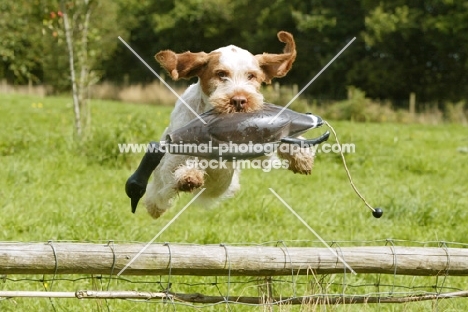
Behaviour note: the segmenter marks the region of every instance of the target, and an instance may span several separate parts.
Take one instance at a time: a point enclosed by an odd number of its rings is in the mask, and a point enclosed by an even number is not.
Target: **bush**
[[[445,104],[444,117],[448,122],[461,124],[465,125],[468,124],[466,108],[466,104],[465,101],[461,101],[457,103],[450,103],[450,102]]]
[[[118,143],[148,143],[142,142],[142,138],[150,138],[155,139],[154,132],[148,124],[148,118],[136,117],[130,115],[125,118],[121,117],[117,123],[101,125],[98,127],[92,128],[90,132],[82,142],[78,143],[80,154],[88,159],[88,163],[92,164],[96,164],[113,168],[117,168],[125,166],[130,167],[134,159],[143,156],[132,153],[120,153]]]
[[[394,122],[398,120],[397,115],[391,108],[390,104],[387,103],[383,104],[377,103],[365,97],[365,92],[353,87],[348,88],[349,99],[339,102],[338,102],[326,107],[323,114],[325,118],[336,120],[347,120],[359,122]]]
[[[292,86],[285,86],[278,83],[274,83],[273,85],[269,85],[263,88],[261,91],[264,96],[266,102],[281,106],[284,106],[290,102],[298,92],[298,88],[297,85]],[[299,97],[293,101],[288,108],[296,111],[301,113],[310,112],[310,107],[306,99]]]

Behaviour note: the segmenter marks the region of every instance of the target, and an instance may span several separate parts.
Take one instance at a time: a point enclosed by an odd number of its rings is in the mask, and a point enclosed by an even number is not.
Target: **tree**
[[[114,81],[148,82],[154,80],[153,76],[116,37],[120,35],[152,66],[159,67],[152,57],[161,49],[170,49],[180,52],[188,50],[207,52],[224,45],[234,44],[255,53],[280,51],[283,47],[275,35],[280,29],[293,33],[297,44],[298,55],[292,70],[280,82],[304,86],[353,36],[358,38],[305,92],[326,100],[346,97],[346,87],[353,85],[363,90],[372,98],[406,100],[410,92],[416,92],[419,102],[457,101],[468,97],[468,36],[468,8],[466,1],[444,0],[385,1],[377,0],[350,0],[345,3],[338,0],[235,0],[170,0],[160,1],[138,0],[2,0],[0,4],[0,29],[1,47],[0,77],[19,83],[30,81],[45,82],[59,91],[69,91],[72,87],[70,80],[72,63],[75,73],[77,102],[86,103],[88,86],[103,78]],[[68,49],[63,13],[67,13],[71,48]],[[86,104],[79,104],[80,109],[87,111]],[[73,61],[69,62],[69,52],[73,53]]]
[[[455,101],[468,97],[468,78],[466,74],[468,67],[468,39],[466,35],[467,30],[468,8],[465,1],[438,0],[394,1],[386,1],[368,0],[362,2],[365,10],[369,12],[365,19],[365,30],[362,35],[366,45],[367,56],[357,63],[352,74],[352,80],[370,96],[376,98],[406,99],[410,92],[416,92],[418,99],[423,102],[441,102],[447,100]]]
[[[43,50],[41,29],[42,17],[39,0],[28,1],[8,0],[2,0],[0,4],[0,39],[1,43],[0,48],[1,61],[0,76],[8,77],[10,81],[17,83],[24,83],[30,81],[37,82],[41,80],[42,66],[41,54]]]
[[[303,59],[298,58],[298,66],[301,70],[303,79],[307,81],[333,58],[353,37],[357,37],[356,41],[352,43],[340,57],[333,62],[330,66],[313,84],[308,92],[316,97],[336,100],[347,96],[347,87],[350,83],[347,75],[356,62],[363,57],[364,51],[362,41],[359,37],[364,28],[363,22],[365,13],[360,6],[360,0],[350,0],[345,3],[338,0],[315,0],[308,2],[298,2],[291,11],[299,36],[298,47],[302,48]]]
[[[86,128],[90,123],[90,112],[88,104],[89,87],[100,79],[101,73],[100,66],[102,61],[110,57],[118,42],[118,35],[124,36],[125,31],[115,23],[118,11],[115,2],[108,0],[62,0],[58,1],[49,1],[47,9],[52,17],[44,22],[58,53],[68,55],[68,73],[73,97],[76,135],[81,136]]]
[[[160,50],[169,49],[180,52],[189,50],[194,51],[210,51],[220,46],[219,44],[233,35],[230,31],[235,23],[233,11],[236,2],[225,0],[211,0],[203,1],[197,0],[177,1],[169,0],[160,2],[131,0],[131,1],[120,0],[121,4],[121,15],[130,15],[133,19],[126,23],[130,25],[131,35],[128,42],[143,59],[159,70],[159,66],[154,59],[154,55]],[[126,47],[120,45],[115,56],[123,66],[119,68],[111,68],[108,74],[114,80],[121,81],[125,76],[134,82],[146,82],[156,79],[135,57]]]

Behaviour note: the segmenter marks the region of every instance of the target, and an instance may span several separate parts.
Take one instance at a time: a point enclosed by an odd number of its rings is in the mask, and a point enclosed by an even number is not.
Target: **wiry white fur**
[[[230,76],[225,83],[219,85],[211,95],[205,94],[202,90],[200,82],[190,85],[181,97],[194,111],[200,114],[212,108],[211,101],[222,98],[227,93],[231,97],[238,92],[249,94],[263,104],[263,96],[253,84],[247,78],[249,72],[257,72],[261,70],[255,57],[247,51],[233,46],[229,46],[215,51],[221,52],[220,63],[222,69],[230,72]],[[174,199],[179,191],[177,186],[188,176],[190,171],[196,170],[203,171],[199,169],[188,168],[186,164],[190,156],[166,154],[154,172],[154,179],[147,187],[145,203],[150,216],[157,218],[172,206]],[[210,203],[219,198],[231,197],[240,189],[238,169],[233,168],[232,164],[227,163],[227,169],[207,169],[202,175],[204,176],[203,187],[206,189],[197,200]],[[164,140],[167,134],[183,126],[196,117],[179,98],[170,117],[170,124],[160,140]],[[231,50],[237,48],[237,53]]]
[[[221,54],[219,59],[220,63],[241,75],[249,71],[255,71],[260,70],[258,62],[256,58],[248,51],[244,49],[237,47],[233,45],[228,45],[230,46],[220,48],[212,52],[220,52]]]
[[[286,45],[283,54],[263,54],[254,56],[248,51],[232,45],[218,49],[207,54],[203,52],[197,53],[186,52],[181,54],[177,54],[169,50],[161,51],[155,57],[174,79],[189,78],[195,75],[199,77],[198,82],[188,87],[176,104],[171,116],[169,126],[162,136],[163,141],[167,134],[185,125],[190,121],[197,117],[183,102],[187,103],[196,113],[200,114],[214,107],[221,113],[228,113],[240,111],[255,111],[261,109],[264,101],[263,96],[260,92],[260,86],[263,82],[270,83],[272,78],[284,76],[290,69],[296,57],[295,44],[292,35],[281,30],[278,34],[278,39]],[[201,186],[206,190],[196,199],[205,202],[212,202],[219,198],[232,197],[239,189],[239,169],[233,167],[232,163],[226,163],[227,168],[213,169],[188,168],[187,161],[192,157],[180,155],[166,154],[154,171],[154,179],[147,187],[145,203],[151,216],[157,218],[172,206],[173,202],[179,191],[188,191],[199,192]],[[191,189],[187,189],[190,185],[195,186]]]

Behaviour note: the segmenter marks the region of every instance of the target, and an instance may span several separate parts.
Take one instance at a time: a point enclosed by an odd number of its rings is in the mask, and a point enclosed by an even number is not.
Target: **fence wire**
[[[362,274],[354,275],[344,269],[343,274],[326,274],[316,275],[312,270],[306,275],[296,275],[292,271],[290,276],[259,277],[223,276],[182,276],[172,275],[170,267],[168,275],[154,276],[116,276],[115,270],[109,275],[81,275],[61,274],[39,275],[0,275],[0,293],[5,291],[56,292],[71,292],[76,294],[76,298],[60,299],[56,298],[42,299],[30,299],[13,296],[0,298],[0,311],[17,311],[19,307],[32,307],[32,309],[46,309],[54,311],[68,311],[73,307],[80,311],[90,310],[94,311],[147,310],[153,311],[162,309],[169,311],[208,309],[235,311],[259,307],[267,312],[277,307],[282,311],[313,311],[322,309],[324,305],[336,310],[353,311],[373,310],[378,306],[379,310],[394,309],[389,307],[396,303],[404,311],[457,311],[468,310],[468,277],[449,276],[450,258],[448,251],[446,271],[436,276],[408,276],[393,274]],[[464,248],[468,248],[468,244],[453,242],[427,241],[426,242],[390,239],[367,241],[333,241],[328,244],[340,255],[340,249],[344,247],[371,246],[386,246],[393,249],[397,246],[412,247]],[[274,246],[282,249],[287,257],[289,247],[321,247],[319,241],[298,240],[294,241],[276,241],[260,243],[221,243],[227,251],[229,246]],[[80,291],[93,300],[78,300]],[[185,245],[180,243],[164,243],[170,248],[175,245]],[[393,259],[396,269],[398,266],[398,256]],[[115,242],[106,242],[112,250]],[[53,241],[49,243],[54,254]],[[109,294],[115,295],[111,301]],[[133,296],[125,297],[127,293]]]

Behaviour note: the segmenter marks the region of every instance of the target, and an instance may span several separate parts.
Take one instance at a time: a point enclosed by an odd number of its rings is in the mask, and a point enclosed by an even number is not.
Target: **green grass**
[[[437,125],[407,125],[387,123],[332,122],[342,142],[356,144],[356,153],[346,155],[347,162],[356,185],[369,202],[384,209],[383,218],[375,219],[352,190],[348,181],[339,154],[318,154],[312,176],[301,176],[282,169],[266,173],[260,170],[244,170],[241,176],[242,189],[234,199],[229,199],[212,208],[193,205],[160,236],[159,242],[207,244],[241,244],[284,241],[289,246],[321,246],[316,239],[274,196],[267,188],[272,188],[287,202],[327,241],[353,241],[356,246],[365,241],[384,240],[373,244],[383,246],[386,239],[408,240],[394,244],[407,245],[417,242],[440,241],[467,243],[468,231],[468,200],[466,195],[468,182],[468,155],[456,151],[458,147],[468,146],[468,133],[466,127],[449,124]],[[148,242],[191,199],[183,193],[175,206],[158,220],[151,219],[141,204],[135,215],[131,214],[129,201],[124,192],[124,183],[143,155],[118,154],[117,143],[144,143],[158,138],[168,124],[171,107],[131,105],[108,101],[92,101],[92,130],[88,138],[79,143],[74,139],[71,99],[51,97],[41,99],[18,95],[0,95],[0,213],[0,241],[45,242],[49,240],[84,241]],[[125,311],[133,309],[139,311],[172,310],[172,306],[119,300],[111,301],[55,299],[53,303],[58,311]],[[325,309],[336,311],[425,311],[435,308],[434,301],[399,305],[333,306]],[[54,308],[48,299],[16,299],[0,300],[0,311],[49,311]],[[159,277],[129,277],[135,284],[113,279],[109,289],[160,291]],[[172,277],[174,291],[218,294],[209,284],[195,288],[182,283],[213,282],[214,278]],[[80,289],[98,289],[108,281],[88,278],[74,282],[54,281],[54,291],[72,291]],[[43,290],[42,283],[35,281],[17,281],[21,276],[0,277],[0,290]],[[435,277],[405,277],[381,276],[382,283],[411,286],[424,284],[428,292],[436,281]],[[375,292],[377,276],[346,277],[350,285],[372,285],[346,289],[348,293]],[[450,299],[438,303],[439,311],[458,311],[468,309],[468,299]],[[258,295],[255,282],[230,286],[232,294]],[[457,288],[465,288],[466,278],[448,277],[444,284]],[[325,277],[331,290],[339,293],[342,276]],[[299,294],[311,293],[310,284],[297,285]],[[219,277],[219,286],[226,291],[225,278]],[[206,310],[226,310],[225,305],[220,305]]]

